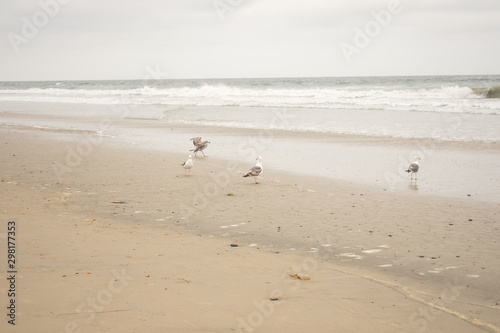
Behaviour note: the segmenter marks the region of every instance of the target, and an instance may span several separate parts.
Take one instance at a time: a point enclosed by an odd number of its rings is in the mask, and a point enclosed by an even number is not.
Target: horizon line
[[[175,78],[139,78],[115,79],[48,79],[8,80],[0,80],[0,82],[59,82],[82,81],[136,81],[141,80],[145,81],[168,80],[220,80],[253,79],[298,79],[302,78],[305,79],[312,78],[316,79],[323,78],[352,78],[395,77],[438,77],[461,76],[500,76],[500,74],[412,74],[410,75],[372,75],[330,76],[269,76],[257,77],[259,76],[251,77],[197,77]]]

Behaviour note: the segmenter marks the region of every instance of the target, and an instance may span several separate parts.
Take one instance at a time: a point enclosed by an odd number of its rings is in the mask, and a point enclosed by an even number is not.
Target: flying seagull
[[[419,169],[419,162],[418,162],[421,158],[417,156],[414,156],[414,159],[412,163],[411,163],[406,171],[406,172],[411,173],[411,180],[413,180],[413,176],[415,173],[415,182],[417,179],[417,173]]]
[[[258,162],[257,162],[255,166],[250,169],[248,173],[243,176],[243,177],[247,177],[251,176],[254,177],[255,183],[258,184],[260,184],[259,183],[256,177],[260,175],[262,173],[263,169],[261,159],[262,161],[262,157],[260,155],[257,159]]]
[[[190,154],[188,158],[184,163],[181,164],[182,166],[185,170],[185,175],[186,173],[186,172],[188,169],[190,174],[190,170],[193,166],[192,156]]]
[[[189,151],[193,151],[196,157],[197,152],[200,151],[202,152],[203,156],[206,156],[203,151],[203,150],[207,148],[207,147],[210,142],[208,141],[201,141],[201,137],[196,137],[191,139],[189,139],[193,141],[193,145],[197,148]]]

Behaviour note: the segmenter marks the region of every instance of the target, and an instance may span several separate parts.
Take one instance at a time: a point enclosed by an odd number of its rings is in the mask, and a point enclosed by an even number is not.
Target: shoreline
[[[499,144],[498,139],[492,140],[484,140],[476,139],[466,140],[420,137],[414,137],[392,136],[386,133],[378,135],[363,133],[350,133],[291,129],[287,127],[288,117],[283,111],[290,110],[303,110],[303,108],[260,107],[256,106],[235,107],[242,110],[263,109],[270,110],[269,125],[263,128],[255,127],[236,127],[213,124],[201,124],[182,122],[174,119],[170,122],[166,114],[170,111],[180,109],[192,110],[217,109],[218,107],[203,106],[150,105],[103,104],[64,103],[50,102],[15,101],[1,101],[3,115],[8,117],[43,118],[56,122],[64,118],[73,119],[77,116],[83,118],[87,121],[92,121],[92,117],[97,117],[94,121],[98,122],[100,117],[104,119],[110,119],[118,123],[133,120],[146,122],[150,121],[149,127],[154,127],[159,121],[161,126],[188,129],[197,129],[212,128],[222,132],[242,132],[247,134],[262,131],[271,132],[275,135],[282,135],[288,137],[295,135],[303,137],[319,138],[330,137],[334,139],[353,138],[379,139],[394,142],[394,140],[409,141],[432,141],[438,144],[462,145],[475,144],[488,146]],[[463,121],[467,120],[469,114],[451,113],[451,117],[445,119],[446,130],[440,129],[436,132],[450,131],[460,126]],[[285,125],[284,128],[269,126],[277,124]],[[316,109],[325,112],[328,108]],[[336,111],[349,111],[345,109]],[[424,114],[433,112],[420,112]],[[483,115],[471,113],[470,115]],[[42,112],[53,112],[48,114]]]
[[[307,176],[315,176],[371,185],[393,191],[407,192],[415,189],[408,188],[409,176],[405,171],[415,155],[422,157],[418,193],[460,198],[470,194],[481,201],[498,202],[497,194],[500,190],[500,180],[495,171],[500,161],[499,142],[465,141],[452,141],[402,138],[277,130],[257,130],[216,126],[206,126],[172,123],[163,117],[162,108],[131,109],[127,106],[57,105],[49,103],[4,103],[4,111],[12,104],[26,114],[3,111],[4,127],[41,130],[66,140],[75,134],[88,134],[87,141],[94,142],[110,138],[116,145],[135,146],[156,151],[187,154],[192,145],[188,138],[199,136],[212,142],[206,151],[211,158],[233,159],[250,164],[257,155],[264,156],[264,165],[277,169],[288,170]],[[459,119],[451,118],[448,126],[450,130],[459,125]],[[56,111],[50,114],[53,106]]]
[[[266,167],[260,186],[240,176],[249,165],[215,158],[197,158],[191,176],[185,176],[180,164],[187,154],[176,154],[111,144],[104,140],[58,181],[52,163],[67,159],[63,147],[72,147],[86,136],[76,136],[64,143],[36,131],[30,134],[1,129],[2,144],[10,155],[4,155],[2,163],[6,171],[2,178],[3,201],[9,204],[2,211],[3,220],[15,218],[28,226],[21,229],[25,242],[21,254],[27,264],[22,271],[22,323],[27,324],[27,315],[43,311],[32,304],[55,305],[41,287],[52,290],[55,283],[72,297],[64,302],[61,295],[52,295],[67,308],[75,309],[89,297],[95,297],[111,278],[110,267],[130,269],[131,279],[119,278],[139,289],[113,294],[111,313],[90,320],[89,306],[80,314],[73,311],[78,327],[91,327],[95,331],[127,324],[177,328],[188,333],[202,327],[213,332],[255,329],[264,333],[284,329],[284,318],[300,316],[302,322],[291,321],[287,330],[294,332],[313,327],[325,332],[338,325],[348,330],[363,331],[374,325],[381,331],[417,331],[425,326],[428,331],[499,331],[498,280],[499,275],[497,249],[498,230],[497,205],[468,198],[461,199],[388,192],[376,188],[342,181],[297,175]],[[34,327],[40,323],[58,329],[69,322],[62,308],[54,309],[56,314],[33,322]],[[156,299],[160,286],[178,292],[164,300]],[[166,318],[153,308],[160,305],[178,316]],[[286,275],[295,273],[311,277],[310,281],[297,281]],[[432,321],[418,314],[421,307],[433,312]],[[200,315],[192,323],[188,313],[194,305]],[[223,292],[228,285],[238,297],[238,301]],[[215,312],[220,320],[219,327],[210,327]],[[68,267],[79,272],[68,281]],[[382,310],[397,304],[398,312]],[[306,304],[314,310],[300,314]],[[90,280],[80,280],[88,269]],[[161,255],[156,253],[164,246],[169,250]],[[176,270],[192,278],[177,277]],[[42,276],[50,278],[38,287]],[[268,301],[276,295],[280,303]],[[129,318],[130,310],[139,317]]]

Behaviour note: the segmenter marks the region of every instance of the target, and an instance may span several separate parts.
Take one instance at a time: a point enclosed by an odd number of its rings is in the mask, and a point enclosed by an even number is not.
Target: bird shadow
[[[260,180],[259,183],[255,183],[254,181],[244,181],[242,184],[242,185],[247,186],[263,185],[262,184],[262,183]]]
[[[411,190],[418,190],[418,185],[414,183],[410,184],[409,183],[408,188]]]

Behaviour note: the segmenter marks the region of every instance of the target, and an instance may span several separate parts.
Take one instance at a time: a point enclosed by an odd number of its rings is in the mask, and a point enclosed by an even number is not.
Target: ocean
[[[204,153],[213,158],[235,159],[252,166],[257,155],[261,155],[266,168],[374,185],[382,190],[411,191],[415,193],[465,197],[469,194],[478,199],[497,202],[500,189],[500,180],[496,170],[500,164],[498,142],[500,135],[500,75],[478,75],[474,76],[425,76],[391,77],[219,79],[84,81],[0,82],[0,127],[42,131],[56,136],[82,134],[107,138],[110,142],[186,154],[193,148],[189,138],[200,136],[211,143]],[[422,157],[418,186],[408,188],[409,176],[404,171],[415,155]]]
[[[467,141],[497,141],[499,136],[500,92],[500,75],[479,75],[475,76],[431,76],[385,77],[222,79],[148,80],[84,81],[0,82],[0,102],[4,101],[99,105],[129,105],[134,117],[151,117],[177,123],[200,125],[213,125],[234,128],[269,129],[344,134]],[[270,122],[272,112],[286,114],[286,121]],[[101,117],[110,116],[105,114],[94,114]]]

